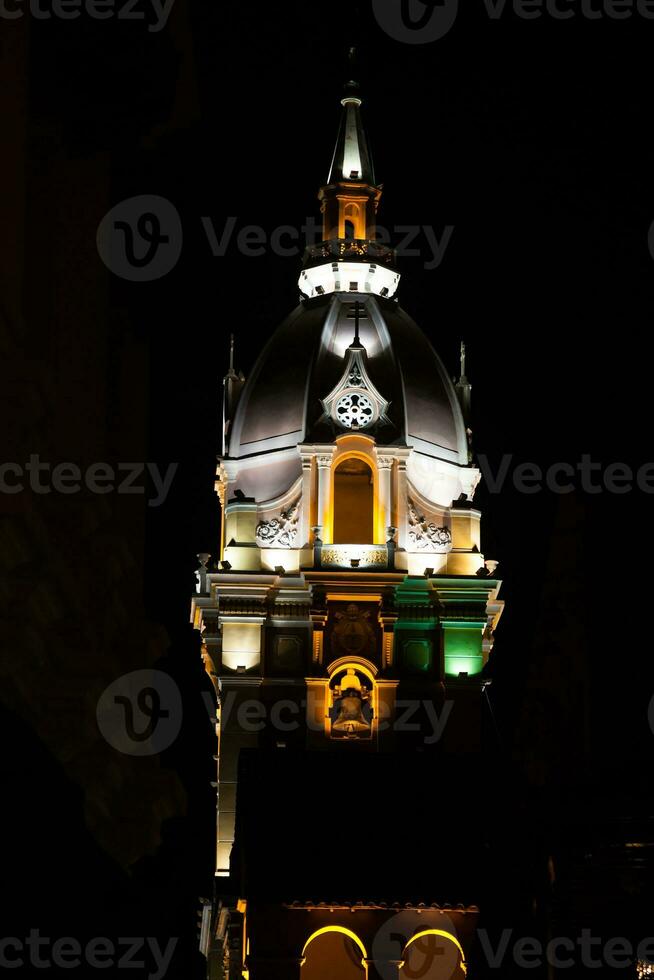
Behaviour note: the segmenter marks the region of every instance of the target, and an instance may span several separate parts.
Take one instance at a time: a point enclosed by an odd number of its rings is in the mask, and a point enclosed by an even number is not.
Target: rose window
[[[336,405],[335,414],[337,422],[346,429],[365,428],[374,421],[374,407],[372,402],[365,394],[357,393],[352,393],[341,396]]]

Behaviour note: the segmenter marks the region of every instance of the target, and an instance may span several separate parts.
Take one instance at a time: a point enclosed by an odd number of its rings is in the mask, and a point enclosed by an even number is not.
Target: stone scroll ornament
[[[416,550],[432,551],[437,550],[442,551],[452,546],[452,537],[451,530],[446,527],[440,527],[432,522],[428,522],[427,518],[418,514],[412,501],[408,500],[409,528],[408,533],[410,541]]]
[[[294,546],[298,531],[298,522],[300,505],[299,501],[286,511],[282,512],[280,516],[269,521],[261,521],[258,525],[256,531],[257,544],[261,547],[269,547],[290,548]]]

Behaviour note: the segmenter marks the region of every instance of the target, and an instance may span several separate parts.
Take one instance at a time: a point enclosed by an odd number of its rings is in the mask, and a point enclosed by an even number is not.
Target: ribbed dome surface
[[[303,442],[331,442],[344,431],[325,415],[321,402],[339,382],[345,371],[347,350],[354,338],[353,304],[357,299],[363,304],[359,338],[366,352],[366,367],[371,381],[390,405],[384,418],[366,432],[381,445],[408,445],[427,455],[463,465],[467,465],[467,443],[462,415],[453,386],[440,359],[419,327],[394,301],[367,296],[340,293],[300,304],[275,332],[255,363],[240,400],[230,438],[229,457],[240,458],[291,447]]]

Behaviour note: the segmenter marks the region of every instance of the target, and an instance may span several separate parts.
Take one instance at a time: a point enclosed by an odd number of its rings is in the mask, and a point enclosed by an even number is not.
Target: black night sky
[[[401,300],[455,375],[461,339],[467,342],[475,449],[493,473],[510,454],[509,474],[501,494],[479,488],[484,553],[499,562],[506,608],[489,669],[502,768],[520,808],[556,839],[568,824],[651,816],[652,732],[647,721],[652,685],[652,495],[639,490],[591,493],[578,476],[574,494],[519,493],[511,479],[518,464],[623,463],[635,470],[654,459],[650,430],[653,259],[647,244],[654,213],[651,93],[654,20],[520,18],[510,8],[493,20],[481,0],[467,0],[449,34],[430,45],[404,45],[382,31],[368,3],[238,3],[176,0],[165,29],[149,32],[147,21],[20,18],[0,25],[0,62],[8,153],[0,163],[4,178],[3,302],[7,460],[144,460],[180,466],[165,505],[148,509],[140,496],[123,500],[92,549],[68,499],[0,497],[10,556],[13,524],[35,529],[25,550],[3,573],[10,633],[1,687],[6,880],[12,912],[4,934],[25,936],[30,927],[55,936],[179,936],[171,976],[203,977],[204,964],[196,949],[195,910],[212,885],[214,742],[202,692],[210,690],[188,622],[197,552],[216,554],[220,521],[213,481],[230,332],[236,336],[236,366],[247,374],[261,345],[296,303],[300,256],[243,255],[234,238],[248,224],[272,232],[319,217],[316,193],[327,174],[337,130],[348,43],[359,44],[365,120],[383,193],[380,225],[455,228],[439,268],[424,269],[431,254],[402,258]],[[105,680],[153,662],[174,676],[185,700],[183,733],[160,760],[163,775],[140,785],[115,760],[106,772],[114,795],[100,799],[96,756],[76,753],[77,732],[94,723],[93,665],[80,638],[103,627],[102,601],[73,601],[76,584],[101,583],[119,538],[133,555],[133,573],[115,585],[112,609],[141,609],[101,647]],[[109,207],[142,193],[166,197],[181,215],[184,249],[173,271],[153,283],[131,283],[109,273],[98,257],[94,231]],[[56,631],[16,618],[38,581],[40,605],[59,602]],[[70,698],[34,687],[39,656],[65,681]],[[231,218],[237,226],[223,257],[213,255],[206,232],[208,218],[219,238]],[[66,585],[58,580],[59,519],[69,528]],[[98,838],[88,821],[89,806],[114,823],[114,839]],[[26,272],[13,271],[17,226],[25,228]],[[133,829],[144,821],[161,829],[149,841]],[[114,670],[109,646],[129,648]],[[11,328],[13,307],[22,311],[24,331]],[[25,177],[14,192],[17,166]]]

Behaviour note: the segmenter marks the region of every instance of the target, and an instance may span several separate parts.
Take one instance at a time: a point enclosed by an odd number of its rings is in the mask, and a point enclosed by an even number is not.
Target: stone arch
[[[365,232],[365,211],[360,203],[350,201],[344,206],[343,210],[344,238],[348,237],[346,233],[347,225],[351,225],[353,233],[353,239],[363,239],[366,237]]]
[[[442,962],[443,969],[438,970],[438,966],[433,970],[428,969],[426,973],[422,963],[419,972],[427,980],[457,980],[457,978],[465,977],[467,973],[467,967],[464,950],[456,937],[446,930],[432,928],[422,930],[413,935],[404,948],[402,956],[402,964],[400,970],[400,980],[414,980],[415,974],[409,967],[408,961],[410,949],[419,941],[432,937],[437,937],[445,940],[454,947],[453,951],[458,963]]]
[[[335,466],[333,475],[334,487],[334,528],[333,541],[337,544],[356,544],[373,545],[375,540],[375,474],[372,462],[353,455],[342,458]]]
[[[379,503],[379,472],[374,451],[376,442],[370,437],[358,433],[345,435],[337,438],[337,449],[332,458],[331,477],[331,504],[330,513],[331,523],[329,540],[336,544],[334,533],[336,523],[337,495],[336,473],[339,467],[348,460],[358,460],[369,468],[371,475],[371,482],[370,487],[372,500],[370,500],[372,525],[371,530],[371,539],[367,542],[338,542],[349,544],[373,544],[385,540],[382,525],[384,520]]]
[[[365,946],[357,934],[344,926],[332,925],[315,930],[303,946],[301,974],[302,980],[321,980],[328,977],[338,976],[344,980],[365,980],[367,973],[367,954]],[[310,947],[317,941],[321,948],[311,960]]]

